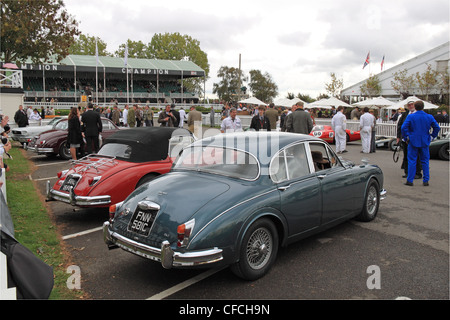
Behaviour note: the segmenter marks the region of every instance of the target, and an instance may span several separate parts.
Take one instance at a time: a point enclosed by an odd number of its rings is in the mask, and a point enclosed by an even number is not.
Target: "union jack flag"
[[[370,50],[369,52],[364,63],[363,68],[364,69],[370,62]]]

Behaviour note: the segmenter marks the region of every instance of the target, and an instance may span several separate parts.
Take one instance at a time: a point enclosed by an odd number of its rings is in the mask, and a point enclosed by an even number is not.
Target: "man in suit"
[[[23,110],[23,106],[21,104],[18,109],[14,116],[14,119],[18,127],[25,127],[29,124],[28,119],[27,113]]]
[[[403,160],[400,168],[404,170],[403,178],[407,178],[408,174],[408,141],[406,141],[405,137],[402,137],[402,133],[401,129],[404,122],[408,115],[415,112],[414,104],[415,100],[410,100],[407,104],[406,110],[401,110],[400,114],[398,118],[397,127],[397,145],[402,145],[403,155]],[[415,175],[415,179],[419,179],[422,178],[422,168],[421,164],[420,159],[417,159],[416,170]]]
[[[191,106],[190,108],[190,112],[188,114],[188,121],[187,119],[188,130],[194,134],[197,138],[201,137],[202,131],[201,133],[202,113],[196,110],[195,106]]]
[[[429,160],[430,156],[429,151],[429,147],[431,140],[436,138],[440,130],[440,127],[432,115],[428,114],[423,111],[424,105],[423,101],[419,101],[414,102],[415,112],[407,116],[401,128],[402,136],[408,141],[409,139],[408,148],[408,176],[405,185],[412,186],[416,169],[417,156],[419,155],[422,166],[423,174],[423,186],[429,186]],[[430,128],[434,129],[433,130],[430,136]]]
[[[251,121],[250,129],[254,129],[256,131],[262,130],[271,131],[271,124],[269,120],[265,115],[265,107],[263,106],[259,106],[258,109],[258,114],[253,117]]]
[[[93,147],[96,154],[99,150],[99,135],[102,131],[102,125],[101,118],[99,113],[93,110],[93,103],[88,103],[87,111],[83,113],[81,117],[82,125],[82,129],[83,135],[86,140],[86,150],[88,154],[92,153]]]
[[[265,116],[269,119],[271,131],[276,129],[276,124],[278,120],[278,111],[274,108],[274,104],[270,102],[269,109],[265,112]]]
[[[311,117],[309,113],[303,110],[303,106],[304,106],[303,102],[297,102],[296,106],[297,106],[296,110],[292,112],[292,115],[286,118],[286,127],[288,132],[291,132],[305,134],[309,134],[313,128],[313,123]]]

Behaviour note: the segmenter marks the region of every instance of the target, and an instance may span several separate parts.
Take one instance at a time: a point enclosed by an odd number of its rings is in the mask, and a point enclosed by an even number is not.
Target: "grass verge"
[[[51,300],[81,299],[85,294],[79,290],[69,290],[66,283],[71,274],[66,272],[67,268],[70,264],[68,255],[65,254],[64,245],[58,232],[57,228],[54,224],[42,197],[37,190],[35,184],[29,177],[32,172],[32,168],[29,162],[25,157],[22,150],[19,146],[15,146],[9,151],[14,160],[6,160],[11,169],[6,175],[6,190],[8,206],[13,220],[15,232],[15,237],[20,243],[26,247],[47,264],[53,267],[54,277],[54,286],[50,298]]]

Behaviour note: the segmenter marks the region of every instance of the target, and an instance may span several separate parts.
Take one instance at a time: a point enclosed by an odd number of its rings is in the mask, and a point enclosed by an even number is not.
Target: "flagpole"
[[[98,95],[98,59],[99,59],[98,55],[98,51],[97,36],[96,38],[96,101],[97,105],[99,104]]]
[[[128,44],[126,41],[125,53],[125,57],[126,71],[127,87],[127,104],[129,104],[129,87],[128,70],[128,60],[127,62],[128,56]]]

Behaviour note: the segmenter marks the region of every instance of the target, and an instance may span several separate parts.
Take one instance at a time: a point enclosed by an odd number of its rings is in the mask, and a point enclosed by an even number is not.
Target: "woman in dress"
[[[68,117],[68,131],[67,146],[69,146],[73,161],[77,159],[77,148],[81,147],[83,137],[82,136],[80,120],[80,115],[78,107],[72,107],[70,113]]]

